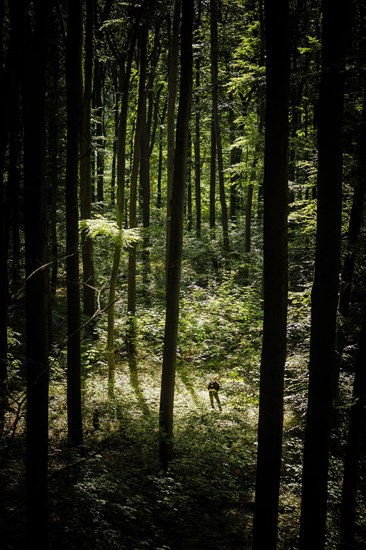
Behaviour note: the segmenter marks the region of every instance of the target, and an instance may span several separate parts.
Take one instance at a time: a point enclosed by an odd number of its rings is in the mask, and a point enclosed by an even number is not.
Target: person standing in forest
[[[211,379],[210,380],[208,386],[209,395],[210,399],[211,406],[214,410],[214,399],[215,399],[218,405],[220,411],[222,411],[222,408],[219,396],[219,392],[220,386],[216,377],[215,377]]]

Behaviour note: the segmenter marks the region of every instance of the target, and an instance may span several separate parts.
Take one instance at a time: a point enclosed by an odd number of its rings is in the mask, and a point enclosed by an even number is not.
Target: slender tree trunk
[[[366,83],[365,81],[364,88],[363,108],[359,141],[358,170],[356,185],[354,192],[349,223],[347,248],[345,257],[342,268],[338,310],[340,317],[337,328],[336,338],[337,358],[337,367],[335,375],[335,395],[337,392],[340,368],[349,318],[349,309],[356,257],[359,250],[358,242],[362,225],[366,187]]]
[[[96,123],[96,176],[97,180],[96,191],[96,198],[98,203],[102,206],[104,199],[104,150],[105,146],[104,129],[104,110],[102,98],[102,93],[104,74],[103,76],[101,64],[98,59],[95,59],[94,66],[94,81],[93,85],[94,109],[97,122]]]
[[[174,10],[173,19],[169,49],[169,66],[168,89],[167,124],[167,153],[168,157],[167,162],[167,218],[168,222],[167,226],[166,249],[168,255],[169,247],[170,230],[169,228],[171,215],[170,210],[174,173],[174,159],[175,155],[174,148],[174,138],[175,106],[178,75],[179,36],[180,17],[181,5],[181,0],[175,0],[174,5]]]
[[[209,223],[211,231],[213,234],[216,224],[216,138],[214,128],[213,119],[212,115],[211,129],[210,152],[210,189],[209,212]]]
[[[61,135],[59,128],[60,123],[59,110],[59,89],[60,65],[59,60],[60,52],[58,46],[58,37],[56,31],[57,26],[54,24],[52,30],[54,35],[51,39],[50,56],[50,86],[48,100],[48,160],[49,186],[50,232],[51,273],[50,280],[52,297],[56,292],[58,272],[58,249],[57,226],[58,183],[60,175],[59,164],[59,158]]]
[[[143,25],[140,31],[140,42],[139,46],[140,56],[140,67],[137,118],[134,141],[133,156],[130,184],[129,223],[130,228],[137,228],[137,184],[139,168],[141,157],[141,145],[146,103],[146,79],[147,57],[147,43],[148,29],[146,25]],[[136,359],[136,256],[137,246],[134,242],[129,249],[128,278],[128,316],[129,320],[128,335],[128,345],[130,365],[133,369]]]
[[[328,469],[335,370],[336,365],[335,350],[336,319],[339,285],[341,234],[342,198],[342,143],[345,53],[349,2],[345,0],[323,0],[322,63],[318,116],[317,234],[314,282],[312,292],[308,406],[306,422],[302,487],[302,502],[300,532],[300,549],[324,548],[326,527]]]
[[[81,365],[80,324],[80,296],[79,263],[78,205],[78,181],[79,145],[81,114],[81,98],[82,92],[81,71],[82,26],[81,3],[74,0],[68,0],[68,8],[66,56],[67,113],[67,149],[66,172],[66,208],[67,288],[68,362],[67,381],[68,436],[70,444],[78,446],[83,444],[83,435],[81,401]]]
[[[287,299],[287,208],[288,186],[288,108],[289,86],[289,7],[288,0],[265,0],[265,11],[267,59],[266,68],[266,106],[264,180],[264,312],[260,383],[260,391],[256,488],[253,539],[253,550],[274,550],[277,546],[278,510],[282,446],[284,368],[286,357]]]
[[[116,191],[115,193],[116,185],[116,169],[117,165],[118,135],[119,113],[119,96],[117,91],[116,94],[114,112],[114,130],[113,153],[112,161],[111,184],[111,206],[114,207],[115,203]]]
[[[142,218],[144,231],[143,240],[143,284],[145,289],[144,296],[147,302],[149,299],[149,293],[148,289],[149,285],[149,274],[150,270],[149,261],[149,233],[148,233],[150,225],[150,197],[151,193],[150,184],[150,158],[149,135],[149,131],[148,122],[146,118],[146,93],[145,98],[144,118],[142,131],[141,150],[140,181],[142,192]]]
[[[195,62],[195,125],[194,148],[194,158],[195,186],[195,196],[196,218],[196,236],[199,240],[201,236],[202,215],[201,210],[201,143],[200,126],[201,122],[200,109],[200,72],[201,68],[200,55],[198,53]],[[198,0],[196,28],[198,33],[201,23],[201,0]]]
[[[234,143],[237,136],[237,132],[234,123],[234,109],[230,107],[229,112],[229,120],[230,132],[232,148],[230,154],[230,164],[231,168],[235,167],[239,163],[241,159],[241,148],[233,146]],[[233,172],[230,178],[230,220],[235,223],[237,216],[237,201],[238,203],[237,191],[239,180],[239,173]]]
[[[92,85],[93,49],[93,0],[87,0],[86,5],[86,18],[85,35],[84,58],[84,92],[82,106],[81,133],[80,134],[80,220],[91,219],[91,204],[92,200],[91,185],[91,107]],[[96,297],[94,267],[93,241],[85,228],[81,234],[82,263],[83,267],[83,309],[85,314],[90,317],[95,313],[96,303]]]
[[[157,189],[157,208],[160,210],[162,206],[162,189],[161,182],[162,184],[163,161],[163,146],[164,126],[164,122],[166,114],[167,106],[167,101],[165,101],[162,113],[160,117],[159,140],[159,153],[158,166]]]
[[[9,121],[10,111],[9,102],[12,95],[10,82],[11,82],[15,64],[13,57],[16,50],[17,37],[15,28],[17,21],[17,11],[14,4],[9,7],[11,28],[10,31],[10,40],[6,61],[3,55],[4,50],[3,39],[4,9],[4,2],[1,0],[0,9],[1,49],[0,53],[1,57],[0,72],[0,114],[2,123],[0,127],[0,435],[2,431],[7,401],[6,394],[8,372],[7,371],[8,340],[7,336],[8,316],[8,293],[9,289],[8,272],[9,237],[9,194],[4,183],[5,160],[8,143],[10,119]],[[20,5],[18,12],[23,9]]]
[[[359,337],[358,350],[355,369],[355,374],[352,406],[350,412],[350,418],[349,423],[342,490],[341,511],[340,515],[341,549],[346,550],[355,547],[357,491],[360,473],[360,458],[361,454],[362,438],[365,422],[366,380],[366,307]]]
[[[190,233],[192,231],[193,223],[192,200],[192,178],[191,180],[192,172],[192,144],[191,133],[189,132],[188,144],[187,157],[187,229]]]
[[[181,73],[179,106],[177,119],[176,142],[174,165],[174,181],[171,202],[171,210],[172,216],[170,228],[171,233],[167,267],[167,288],[165,328],[160,407],[160,462],[165,472],[172,457],[173,443],[173,419],[175,375],[179,312],[179,300],[183,236],[184,203],[186,175],[188,136],[192,94],[192,56],[193,0],[184,0],[182,6],[181,57]]]
[[[117,226],[122,231],[124,208],[125,186],[126,141],[128,105],[129,95],[129,88],[133,55],[135,49],[136,37],[136,30],[134,30],[131,37],[129,52],[123,79],[121,109],[118,127],[117,156]],[[115,305],[117,281],[120,264],[121,250],[121,242],[115,244],[111,277],[109,292],[108,325],[107,347],[108,351],[108,377],[109,393],[112,397],[114,393],[115,371],[115,346],[114,329]]]
[[[46,180],[45,137],[46,70],[48,45],[49,11],[49,1],[40,1],[34,4],[34,17],[33,36],[28,19],[28,2],[24,4],[24,34],[26,41],[24,71],[22,87],[24,122],[24,177],[26,288],[26,357],[27,379],[27,437],[26,460],[27,515],[27,543],[29,548],[48,548],[48,494],[47,486],[48,464],[48,391],[49,369],[48,360],[49,296],[48,273],[47,204]]]

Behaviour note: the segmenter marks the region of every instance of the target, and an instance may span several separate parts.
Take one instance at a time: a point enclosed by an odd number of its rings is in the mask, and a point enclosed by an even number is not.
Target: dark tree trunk
[[[145,119],[142,132],[140,177],[142,190],[142,208],[143,228],[147,231],[144,231],[143,244],[143,275],[145,291],[145,299],[148,299],[148,282],[150,269],[149,262],[149,236],[148,232],[150,225],[150,197],[151,193],[150,184],[150,165],[149,142],[149,133],[147,121]]]
[[[86,5],[86,15],[84,65],[84,92],[82,106],[81,133],[80,134],[80,220],[91,219],[91,204],[92,200],[91,179],[91,110],[92,88],[93,46],[93,0],[87,0]],[[95,312],[96,304],[96,294],[95,285],[93,241],[86,229],[81,234],[82,261],[83,267],[83,307],[84,313],[91,318]]]
[[[198,52],[195,63],[195,125],[194,148],[194,161],[195,183],[195,196],[196,218],[196,236],[199,240],[201,236],[202,215],[201,210],[201,142],[200,126],[201,122],[200,109],[200,72],[201,68],[200,55]],[[198,32],[201,24],[201,0],[198,0],[197,13],[196,29]]]
[[[232,168],[236,166],[241,160],[241,148],[237,147],[233,145],[237,136],[237,131],[234,124],[234,109],[230,107],[229,112],[229,121],[231,142],[232,148],[230,154],[230,167]],[[239,175],[235,171],[231,174],[230,181],[230,220],[235,223],[237,216],[237,211],[238,201],[237,192],[239,181]]]
[[[215,135],[213,119],[212,120],[211,126],[210,141],[210,195],[209,204],[209,222],[210,228],[213,232],[216,225],[216,137]]]
[[[364,430],[365,422],[366,382],[366,307],[359,337],[358,350],[356,361],[353,397],[353,403],[350,412],[350,416],[344,470],[344,476],[342,488],[342,495],[340,519],[341,545],[341,550],[346,550],[355,547],[356,516],[357,494],[360,472],[360,463],[362,440],[362,435]]]
[[[117,153],[117,227],[122,230],[124,209],[125,185],[126,142],[129,93],[129,88],[133,55],[135,49],[136,37],[136,29],[134,29],[131,38],[129,52],[124,73],[122,89],[121,110],[119,117],[118,130]],[[113,262],[109,292],[108,325],[108,338],[107,342],[108,356],[108,372],[109,394],[114,395],[115,369],[115,340],[114,336],[115,298],[121,253],[121,243],[116,243],[114,250]]]
[[[162,189],[161,182],[162,184],[163,162],[163,146],[164,126],[164,122],[166,114],[167,106],[167,101],[165,101],[162,113],[160,117],[159,140],[159,152],[158,165],[157,188],[157,208],[160,210],[162,206]]]
[[[308,405],[306,422],[302,487],[302,503],[300,533],[300,549],[324,548],[326,527],[328,467],[329,455],[333,396],[336,365],[335,350],[336,319],[339,285],[341,234],[342,196],[342,145],[345,51],[349,1],[345,0],[334,1],[323,0],[322,64],[318,114],[318,136],[317,229],[315,270],[312,294]]]
[[[169,49],[169,66],[168,89],[167,122],[167,153],[168,157],[167,162],[167,218],[168,222],[167,227],[166,250],[167,256],[169,251],[170,225],[170,217],[171,219],[170,206],[172,193],[174,173],[174,132],[175,110],[176,93],[178,72],[179,38],[180,15],[181,7],[181,0],[175,0],[174,5],[174,10]]]
[[[192,172],[191,168],[192,166],[192,146],[191,133],[189,132],[188,146],[187,155],[187,229],[190,233],[192,231],[193,223],[192,200],[192,180],[191,182]]]
[[[94,65],[94,81],[93,85],[94,111],[94,115],[96,118],[96,175],[97,179],[96,192],[96,198],[98,203],[102,206],[104,199],[104,150],[105,146],[104,129],[104,110],[102,96],[103,83],[104,77],[102,67],[99,60],[95,58]]]
[[[179,300],[183,236],[184,205],[187,158],[187,152],[192,93],[192,38],[193,16],[193,0],[184,0],[182,7],[181,55],[181,67],[180,98],[177,118],[176,141],[174,165],[174,178],[171,202],[170,246],[167,261],[167,286],[165,330],[160,405],[160,460],[162,468],[166,471],[172,457],[173,445],[173,417],[176,357],[179,313]]]
[[[74,0],[68,0],[68,8],[66,56],[67,113],[67,149],[66,172],[66,204],[67,292],[68,358],[67,385],[68,435],[70,444],[80,446],[83,442],[83,435],[81,401],[81,370],[80,315],[79,245],[78,222],[78,181],[79,147],[81,116],[81,98],[82,94],[81,69],[82,27],[81,3]]]
[[[129,228],[137,228],[137,185],[138,175],[141,157],[141,147],[143,127],[145,121],[146,105],[146,80],[147,58],[147,45],[148,29],[146,25],[143,25],[140,31],[140,40],[139,44],[140,60],[139,86],[137,116],[134,141],[133,154],[133,160],[130,183],[129,220]],[[128,278],[128,315],[129,319],[128,336],[128,345],[130,366],[134,368],[136,357],[136,256],[137,248],[136,243],[132,243],[129,249]]]
[[[48,382],[49,376],[48,353],[49,302],[47,216],[46,169],[45,146],[45,120],[46,84],[45,80],[48,45],[49,11],[49,1],[39,1],[34,4],[33,36],[28,19],[28,3],[24,4],[25,11],[19,16],[24,16],[24,34],[26,41],[24,71],[22,82],[22,89],[24,120],[24,177],[26,288],[26,357],[27,379],[27,438],[26,461],[27,500],[27,543],[29,548],[48,548],[48,507],[47,503],[48,447]]]
[[[289,80],[289,9],[288,0],[277,2],[266,0],[265,5],[266,41],[267,52],[266,75],[265,150],[263,187],[264,191],[264,306],[263,335],[261,363],[257,469],[253,540],[253,549],[274,550],[277,546],[278,509],[282,444],[284,367],[286,358],[287,300],[287,207],[288,185],[288,112]]]
[[[58,182],[60,177],[59,160],[61,133],[59,129],[60,123],[59,109],[60,105],[59,97],[60,75],[60,64],[59,59],[60,53],[58,45],[58,37],[56,32],[57,26],[54,21],[52,29],[53,37],[51,37],[50,54],[50,79],[48,101],[48,156],[49,188],[50,228],[51,277],[50,275],[51,293],[54,296],[56,292],[58,272],[58,247],[57,224],[57,212],[59,187]]]
[[[357,180],[354,192],[349,223],[347,248],[345,257],[342,268],[338,310],[340,318],[338,322],[336,337],[337,359],[337,369],[335,375],[335,395],[337,388],[342,357],[349,320],[349,314],[351,293],[355,266],[356,256],[359,251],[359,237],[362,225],[366,187],[366,86],[365,82],[364,87],[363,108],[359,141],[358,166]]]
[[[228,219],[225,192],[223,158],[221,132],[219,121],[218,108],[218,31],[217,27],[218,13],[218,7],[217,0],[211,0],[211,67],[212,89],[212,113],[216,147],[218,168],[219,186],[219,191],[221,210],[221,217],[223,233],[223,245],[225,253],[229,252],[230,247],[229,242]]]

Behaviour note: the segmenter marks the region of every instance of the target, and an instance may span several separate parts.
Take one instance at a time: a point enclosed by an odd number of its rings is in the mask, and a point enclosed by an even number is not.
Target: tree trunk
[[[192,200],[192,183],[191,179],[192,175],[192,146],[191,133],[189,132],[188,144],[187,157],[187,229],[190,233],[192,231],[193,223]]]
[[[173,419],[175,375],[179,312],[179,300],[183,236],[184,203],[186,175],[188,136],[192,94],[192,38],[193,16],[193,0],[184,0],[182,7],[181,55],[181,69],[180,96],[177,120],[175,157],[174,162],[174,180],[171,204],[170,244],[167,265],[167,285],[165,329],[160,404],[160,420],[159,445],[161,467],[166,471],[172,457],[173,443]]]
[[[210,188],[209,211],[209,225],[212,233],[213,233],[216,225],[216,138],[214,129],[213,116],[212,114],[211,130],[210,137],[211,135],[210,144]]]
[[[81,133],[80,134],[80,220],[91,219],[91,204],[92,200],[91,185],[91,107],[92,85],[93,49],[93,0],[87,0],[86,5],[86,18],[85,35],[84,58],[84,92],[82,106]],[[81,234],[82,263],[83,267],[83,307],[84,313],[91,318],[95,312],[96,306],[96,292],[95,287],[94,264],[93,241],[85,228]]]
[[[357,497],[357,493],[360,471],[360,462],[362,439],[362,435],[364,430],[365,422],[366,382],[366,307],[359,337],[358,350],[355,369],[355,374],[352,406],[350,412],[350,416],[348,432],[344,471],[340,517],[341,549],[346,550],[355,547],[356,511]]]
[[[68,362],[67,379],[68,436],[70,444],[78,446],[83,444],[83,435],[81,401],[81,370],[80,319],[79,243],[78,224],[78,175],[82,85],[81,80],[82,21],[81,14],[81,3],[74,0],[68,0],[68,8],[66,56],[67,113],[67,148],[66,171],[66,209],[67,287]]]
[[[170,221],[171,215],[170,210],[174,173],[174,159],[175,155],[174,148],[174,131],[175,111],[176,91],[177,87],[178,71],[179,39],[180,14],[181,8],[181,0],[175,0],[174,5],[174,10],[173,19],[169,49],[169,66],[168,89],[167,124],[167,153],[168,157],[167,162],[167,220],[166,255],[169,251],[170,225]]]
[[[237,136],[237,132],[234,123],[234,109],[230,107],[229,112],[229,117],[230,135],[232,148],[230,152],[230,167],[232,168],[236,166],[241,160],[241,148],[234,146],[233,145]],[[237,211],[238,201],[237,192],[239,180],[239,174],[234,171],[231,175],[230,180],[230,220],[235,223],[237,216]]]
[[[200,70],[201,65],[200,60],[200,53],[198,53],[195,62],[195,125],[194,148],[194,158],[195,186],[195,196],[196,218],[196,236],[199,240],[201,236],[202,215],[201,210],[201,146],[200,139],[201,141],[200,128],[201,121],[200,110]],[[198,33],[201,23],[201,0],[198,0],[196,28]]]
[[[340,289],[338,310],[340,318],[338,322],[336,337],[337,358],[337,367],[335,375],[335,395],[338,384],[339,375],[349,318],[349,310],[356,256],[359,251],[358,241],[362,225],[366,187],[366,167],[365,163],[366,153],[366,81],[364,87],[363,107],[359,143],[358,169],[356,185],[354,192],[349,223],[347,248],[341,275],[341,285]]]
[[[162,114],[160,116],[159,140],[159,152],[158,165],[157,188],[157,200],[156,204],[158,209],[160,210],[162,206],[162,187],[161,189],[163,166],[163,141],[164,127],[164,123],[167,107],[167,101],[165,101],[163,108]]]
[[[51,37],[50,54],[50,85],[48,99],[48,160],[49,186],[50,230],[51,275],[50,277],[51,293],[53,297],[56,292],[58,272],[58,249],[57,226],[57,217],[58,181],[60,177],[59,160],[61,133],[59,129],[60,123],[59,109],[60,105],[59,96],[60,60],[59,62],[60,53],[58,45],[58,37],[56,32],[57,26],[54,22],[52,30],[54,36]]]
[[[118,128],[117,155],[117,226],[122,231],[124,208],[125,182],[126,143],[129,90],[132,63],[136,40],[136,29],[134,29],[131,37],[129,52],[123,78],[122,97]],[[108,377],[109,393],[112,397],[114,393],[115,371],[115,349],[114,328],[115,306],[115,300],[117,281],[120,263],[121,251],[121,242],[115,244],[111,277],[109,292],[108,325],[107,347],[108,351]]]
[[[95,58],[94,65],[94,81],[93,86],[94,108],[96,120],[96,173],[97,181],[96,198],[98,203],[102,206],[104,199],[104,150],[105,146],[104,129],[104,110],[102,98],[102,92],[104,75],[103,75],[100,61]]]
[[[266,79],[265,150],[263,187],[264,191],[264,308],[262,353],[261,360],[257,469],[253,540],[253,550],[274,550],[277,546],[278,508],[282,446],[284,368],[286,356],[287,302],[287,209],[288,185],[288,112],[289,82],[289,9],[288,0],[277,2],[266,0],[265,9],[267,58],[266,67]]]
[[[312,292],[308,406],[306,422],[303,467],[301,524],[300,525],[300,549],[324,548],[326,527],[328,466],[331,429],[332,407],[336,363],[335,352],[336,317],[338,300],[340,261],[342,201],[342,141],[343,119],[345,52],[348,11],[348,0],[334,2],[323,0],[322,64],[318,116],[318,141],[317,222],[315,270]]]
[[[28,3],[23,4],[25,8],[20,7],[20,17],[24,17],[25,58],[22,88],[24,123],[24,178],[26,289],[26,357],[27,379],[27,437],[26,460],[27,517],[27,543],[29,548],[48,548],[48,494],[47,486],[48,464],[48,389],[49,371],[48,358],[49,296],[48,273],[47,205],[45,143],[45,121],[46,83],[45,78],[47,61],[49,17],[49,1],[40,1],[34,4],[34,15],[33,36],[28,18]]]
[[[133,229],[137,227],[137,186],[138,174],[141,156],[141,146],[143,127],[145,118],[146,98],[146,79],[147,57],[147,45],[148,29],[146,25],[143,25],[140,31],[140,41],[139,45],[140,57],[140,69],[137,116],[134,141],[133,156],[130,184],[129,223],[129,227]],[[129,320],[128,329],[128,345],[130,366],[134,369],[136,356],[136,252],[137,246],[134,242],[129,249],[128,278],[128,316]]]

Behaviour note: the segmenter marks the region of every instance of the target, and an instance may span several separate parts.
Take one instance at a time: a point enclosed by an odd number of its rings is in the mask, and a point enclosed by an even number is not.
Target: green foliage
[[[127,248],[141,239],[138,228],[127,229],[123,228],[119,229],[116,222],[99,215],[95,217],[96,218],[80,220],[79,225],[80,231],[86,231],[91,238],[94,238],[98,236],[107,237],[115,243],[118,244],[124,248]]]

